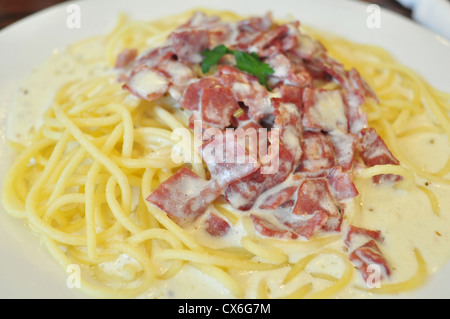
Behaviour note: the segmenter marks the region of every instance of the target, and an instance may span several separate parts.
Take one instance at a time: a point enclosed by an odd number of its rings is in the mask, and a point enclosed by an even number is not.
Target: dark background
[[[67,0],[0,0],[0,29],[33,13],[58,3],[64,2]],[[359,0],[363,2],[377,4],[381,7],[389,9],[407,17],[411,18],[411,11],[403,7],[394,0]]]

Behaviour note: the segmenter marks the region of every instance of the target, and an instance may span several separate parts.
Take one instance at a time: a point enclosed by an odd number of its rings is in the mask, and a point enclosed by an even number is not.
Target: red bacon
[[[195,220],[206,211],[208,207],[220,194],[221,189],[216,187],[214,183],[206,181],[190,170],[182,166],[177,172],[162,183],[148,196],[146,200],[160,208],[162,210],[176,222],[180,225],[184,225]]]
[[[194,111],[199,110],[200,106],[201,97],[204,89],[206,88],[210,88],[221,85],[219,79],[212,77],[205,77],[201,79],[190,84],[185,91],[182,98],[181,103],[181,107],[185,109]]]
[[[249,210],[253,205],[257,198],[265,191],[283,182],[293,170],[294,166],[293,167],[294,159],[292,153],[287,150],[281,143],[279,146],[279,153],[275,155],[278,159],[278,170],[271,174],[263,174],[260,168],[255,172],[240,180],[232,183],[225,189],[225,196],[228,202],[234,207],[244,211]]]
[[[348,129],[348,125],[345,107],[341,94],[339,90],[329,90],[305,88],[303,95],[303,107],[304,113],[302,122],[305,128],[313,130],[318,130],[326,132],[335,131],[346,133]]]
[[[367,128],[360,131],[359,149],[359,153],[363,161],[366,166],[371,167],[377,165],[387,165],[385,164],[399,165],[399,162],[390,151],[382,139],[378,134],[375,129],[371,128]],[[397,182],[401,180],[402,176],[395,175],[391,174],[384,174],[380,175],[374,176],[373,181],[377,183],[384,181]]]
[[[173,46],[175,53],[180,61],[188,63],[200,63],[202,60],[201,52],[205,49],[209,47],[209,34],[207,30],[202,28],[182,28],[172,32],[169,37],[170,42]]]
[[[297,215],[312,215],[319,211],[327,212],[327,223],[323,225],[324,231],[336,231],[340,230],[342,219],[338,206],[329,189],[327,181],[324,179],[308,179],[303,182],[298,190],[296,204],[292,212]]]
[[[249,155],[246,150],[237,140],[237,138],[233,131],[227,130],[224,134],[217,136],[212,140],[206,143],[202,147],[202,157],[206,164],[211,175],[211,179],[215,181],[217,185],[224,187],[257,171],[260,166],[257,161],[257,159]]]
[[[136,58],[138,54],[138,50],[136,49],[124,49],[118,56],[115,66],[115,68],[124,68],[130,65]]]
[[[327,211],[322,210],[318,210],[309,216],[301,216],[304,217],[300,220],[289,222],[291,221],[285,222],[285,225],[289,227],[293,232],[303,237],[308,240],[321,229],[325,227],[330,217]]]
[[[208,123],[216,125],[220,127],[224,128],[230,125],[231,117],[238,108],[239,110],[239,106],[233,95],[231,89],[226,87],[214,87],[210,88],[204,88],[203,93],[201,98],[202,118],[204,120]]]
[[[250,214],[250,217],[253,223],[255,230],[259,233],[264,236],[281,239],[297,239],[298,235],[295,233],[285,229],[281,229],[280,227],[276,226],[265,219],[253,214]]]
[[[274,69],[274,74],[271,75],[269,79],[271,86],[275,87],[281,85],[286,85],[301,88],[311,85],[312,78],[308,71],[305,68],[298,65],[293,65],[286,55],[279,53],[264,60],[264,62],[269,64],[270,67]]]
[[[229,230],[230,228],[230,224],[224,219],[216,214],[212,213],[211,213],[208,218],[205,222],[205,230],[211,235],[216,237],[220,237],[225,235]]]
[[[370,239],[373,239],[380,242],[384,240],[380,230],[370,230],[362,227],[358,227],[353,225],[350,225],[346,236],[345,243],[349,248],[356,236],[363,236]]]
[[[144,100],[152,101],[157,99],[161,97],[167,93],[170,84],[167,78],[161,73],[155,70],[150,69],[147,65],[140,65],[139,70],[135,70],[134,74],[131,75],[123,86],[123,88],[127,90],[134,95]]]
[[[299,166],[298,171],[307,172],[317,172],[323,169],[327,169],[335,166],[335,158],[333,146],[327,136],[319,132],[307,131],[303,133],[302,151],[302,157],[301,162]]]
[[[328,184],[331,192],[336,200],[339,201],[356,197],[359,194],[353,182],[351,174],[347,172],[343,172],[342,167],[337,166],[330,169],[326,178],[327,178]]]
[[[341,167],[345,170],[351,169],[355,159],[355,154],[357,150],[358,138],[356,135],[349,133],[344,133],[337,131],[329,132],[328,136],[333,146],[336,159],[336,164]]]
[[[231,66],[219,66],[216,76],[222,81],[222,85],[231,89],[237,101],[242,103],[248,107],[248,114],[251,119],[257,122],[266,116],[271,114],[272,111],[269,98],[268,92],[265,87],[260,84],[255,76],[250,75]]]
[[[265,201],[258,207],[261,209],[272,209],[272,210],[285,206],[288,201],[292,198],[297,191],[298,190],[298,186],[290,186],[292,187],[287,187],[267,197]]]
[[[349,256],[350,261],[352,261],[359,270],[364,280],[367,280],[371,274],[369,267],[369,265],[377,265],[383,269],[385,275],[390,276],[390,268],[386,260],[383,256],[376,242],[380,242],[383,241],[383,236],[379,230],[371,230],[364,228],[350,225],[346,236],[345,243],[347,247],[351,249]],[[360,242],[364,243],[359,245],[357,248],[353,248],[356,237],[361,237]]]
[[[278,128],[279,130],[280,140],[293,155],[295,159],[295,165],[296,167],[301,157],[302,153],[301,141],[302,137],[301,115],[299,110],[294,104],[282,102],[282,99],[277,98],[273,98],[272,101],[273,103],[275,120],[274,121],[273,128]]]
[[[386,260],[382,254],[378,246],[373,239],[362,246],[354,250],[349,256],[349,260],[352,261],[359,270],[364,280],[367,281],[369,277],[373,272],[369,267],[371,265],[376,265],[382,268],[384,273],[380,274],[383,279],[383,275],[390,276],[391,271]]]

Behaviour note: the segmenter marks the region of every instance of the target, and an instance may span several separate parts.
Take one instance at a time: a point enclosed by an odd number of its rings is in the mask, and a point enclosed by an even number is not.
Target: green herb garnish
[[[248,53],[241,51],[228,49],[224,44],[216,46],[213,50],[205,49],[201,54],[204,58],[202,62],[202,69],[203,73],[207,73],[211,67],[217,64],[224,55],[229,54],[233,54],[236,60],[236,67],[242,71],[252,75],[256,76],[260,84],[261,84],[268,88],[267,81],[266,77],[274,73],[274,70],[267,64],[261,61],[256,53]]]

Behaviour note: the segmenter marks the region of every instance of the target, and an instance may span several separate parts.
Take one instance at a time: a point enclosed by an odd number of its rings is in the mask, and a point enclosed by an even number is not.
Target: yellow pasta
[[[157,280],[168,280],[175,277],[188,264],[215,280],[237,298],[245,298],[252,294],[235,273],[285,270],[279,285],[296,285],[292,292],[281,296],[270,289],[266,279],[259,280],[254,294],[258,298],[332,298],[351,285],[354,273],[352,265],[344,254],[341,235],[319,237],[306,241],[288,241],[257,236],[252,229],[251,221],[222,202],[214,203],[216,211],[234,225],[241,225],[247,234],[239,240],[240,246],[227,249],[208,247],[206,242],[197,238],[188,230],[181,228],[162,211],[144,200],[160,183],[171,176],[184,163],[175,163],[170,156],[174,146],[178,145],[195,173],[202,177],[208,176],[198,152],[179,142],[172,133],[176,128],[188,128],[188,117],[160,101],[152,102],[132,100],[111,75],[63,84],[55,94],[51,108],[45,113],[42,126],[35,133],[29,147],[11,144],[19,153],[5,179],[1,196],[3,206],[12,216],[23,219],[31,229],[37,233],[54,258],[65,268],[76,263],[88,270],[83,272],[81,287],[87,294],[96,297],[135,298],[147,292]],[[428,132],[444,134],[450,139],[450,95],[434,89],[411,70],[397,63],[384,50],[371,46],[356,44],[306,27],[308,32],[325,44],[331,55],[348,66],[356,67],[373,87],[380,99],[379,104],[369,102],[365,105],[370,125],[376,128],[400,162],[400,166],[382,165],[360,170],[357,179],[367,179],[379,174],[396,174],[404,177],[399,187],[407,191],[417,187],[426,194],[435,214],[439,217],[439,199],[430,188],[418,186],[417,178],[440,184],[449,184],[450,160],[437,172],[427,172],[402,153],[399,144],[401,138]],[[100,59],[112,68],[118,55],[124,48],[138,48],[141,53],[149,46],[161,44],[175,27],[191,16],[190,12],[150,22],[129,20],[122,14],[115,29],[104,37],[84,41],[69,47],[68,54],[75,54],[95,42],[105,48],[105,56],[88,59],[83,63],[94,63]],[[425,262],[417,248],[415,253],[418,264],[417,274],[410,280],[394,284],[383,283],[382,288],[370,291],[376,293],[396,293],[419,287],[428,275]],[[308,272],[307,267],[317,257],[326,254],[337,256],[345,266],[340,277]],[[125,255],[132,259],[118,274],[108,273],[106,265],[119,260]],[[429,123],[406,128],[412,116],[432,114]],[[205,13],[214,13],[229,22],[244,18],[233,13],[205,9]],[[290,257],[292,250],[309,253],[294,263]],[[314,280],[329,281],[326,287],[317,288]],[[309,278],[305,283],[299,279],[302,274]]]

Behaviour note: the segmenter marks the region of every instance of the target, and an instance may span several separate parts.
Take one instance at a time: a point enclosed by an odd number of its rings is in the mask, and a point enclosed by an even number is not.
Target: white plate
[[[229,0],[225,1],[209,0],[122,0],[118,1],[98,0],[63,3],[35,14],[0,31],[0,178],[2,182],[10,163],[11,154],[6,145],[5,125],[8,108],[22,78],[35,66],[50,55],[54,49],[61,49],[77,40],[93,35],[104,34],[113,29],[120,11],[129,13],[132,18],[147,20],[174,13],[178,13],[199,6],[230,10],[243,14],[262,15],[271,10],[277,19],[291,15],[305,24],[333,32],[354,41],[372,44],[386,48],[402,63],[413,68],[434,86],[443,90],[449,90],[450,83],[450,43],[442,38],[426,30],[405,18],[381,9],[379,28],[369,28],[367,22],[371,13],[367,3],[344,0],[290,0]],[[21,221],[12,218],[0,208],[0,298],[69,298],[86,297],[75,290],[66,287],[66,274],[40,245],[38,239],[27,230]],[[408,296],[414,298],[450,298],[450,263],[431,277],[427,285]],[[77,4],[81,10],[80,28],[69,28],[66,22],[72,12],[68,6],[73,3]]]

